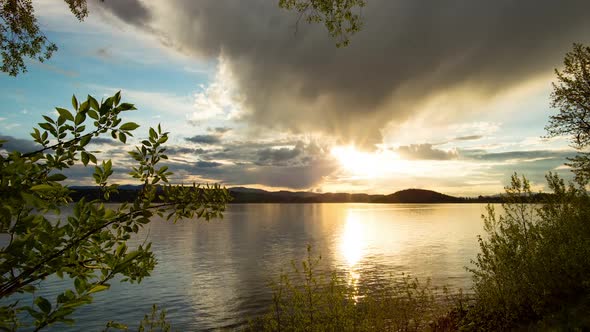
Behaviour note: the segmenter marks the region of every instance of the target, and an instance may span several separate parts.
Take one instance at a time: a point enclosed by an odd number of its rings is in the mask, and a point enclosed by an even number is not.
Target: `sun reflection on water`
[[[366,239],[365,232],[360,215],[353,210],[349,210],[347,216],[343,231],[340,238],[340,252],[346,269],[348,273],[347,283],[357,291],[358,284],[360,280],[360,263],[365,253]]]

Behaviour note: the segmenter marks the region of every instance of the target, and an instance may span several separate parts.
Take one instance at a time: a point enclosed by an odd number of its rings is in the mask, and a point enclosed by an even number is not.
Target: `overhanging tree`
[[[221,216],[230,193],[216,185],[203,187],[196,185],[189,187],[168,184],[168,178],[171,174],[166,166],[159,167],[158,163],[166,158],[164,145],[169,135],[159,127],[149,129],[149,138],[129,154],[137,162],[130,174],[142,184],[142,189],[134,202],[114,207],[103,204],[116,189],[117,185],[109,184],[109,178],[113,173],[112,160],[99,161],[95,153],[86,149],[93,138],[107,133],[124,143],[139,126],[132,122],[122,123],[121,113],[136,109],[131,103],[121,103],[120,92],[100,102],[90,96],[81,104],[74,96],[72,102],[73,112],[63,108],[56,108],[59,115],[55,118],[44,116],[45,121],[30,134],[40,147],[38,151],[23,154],[19,152],[0,153],[0,230],[6,240],[0,250],[0,329],[15,330],[23,326],[23,316],[30,315],[34,329],[38,330],[57,322],[72,323],[71,315],[76,308],[91,302],[93,294],[108,289],[111,281],[119,275],[123,281],[139,282],[153,270],[156,262],[149,243],[129,248],[126,242],[156,215],[175,221],[184,218],[212,219]],[[61,173],[69,168],[85,166],[95,164],[93,178],[103,194],[100,200],[72,202],[69,189],[62,183],[67,177]],[[53,300],[38,296],[34,293],[49,275],[72,281],[72,289],[65,290]],[[59,216],[62,209],[73,203],[73,212],[53,222],[46,216],[52,212]],[[31,293],[34,305],[28,306],[14,299],[18,293]]]

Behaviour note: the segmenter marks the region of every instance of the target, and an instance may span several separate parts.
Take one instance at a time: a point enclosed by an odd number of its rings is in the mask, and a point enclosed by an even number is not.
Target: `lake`
[[[404,273],[421,278],[431,278],[434,284],[469,289],[471,282],[470,275],[465,269],[478,252],[477,235],[483,233],[482,215],[485,204],[238,204],[229,206],[224,219],[207,222],[186,221],[173,224],[156,218],[134,241],[151,240],[159,263],[151,276],[140,284],[114,283],[109,291],[97,294],[94,303],[79,310],[76,315],[77,323],[74,330],[100,331],[108,320],[114,320],[135,325],[154,303],[166,309],[173,328],[180,331],[230,329],[241,326],[251,317],[264,311],[269,303],[268,281],[283,269],[288,269],[292,260],[305,259],[307,244],[312,244],[314,254],[322,255],[322,264],[358,279],[380,276],[398,276]],[[49,280],[43,292],[53,293],[62,282]],[[54,326],[53,331],[68,330],[63,326]]]

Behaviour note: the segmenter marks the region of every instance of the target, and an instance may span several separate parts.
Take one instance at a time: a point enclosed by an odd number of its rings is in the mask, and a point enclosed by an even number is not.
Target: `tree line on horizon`
[[[230,197],[229,204],[257,203],[417,203],[501,203],[506,202],[502,194],[488,196],[480,195],[476,197],[460,197],[443,194],[432,190],[416,189],[409,189],[401,190],[391,194],[337,193],[296,192],[292,191],[270,191],[239,187],[231,188],[227,188]],[[115,193],[114,191],[106,202],[114,203],[133,202],[141,191],[141,186],[120,186]],[[97,199],[101,197],[101,190],[99,186],[75,186],[71,188],[71,197],[74,202],[84,199]],[[536,193],[527,199],[532,203],[540,203],[552,194],[546,193]]]

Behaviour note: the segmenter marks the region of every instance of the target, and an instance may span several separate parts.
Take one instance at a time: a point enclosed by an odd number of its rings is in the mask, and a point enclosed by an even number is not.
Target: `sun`
[[[367,152],[358,150],[355,146],[351,145],[346,146],[337,146],[332,149],[331,153],[339,162],[344,170],[354,176],[366,178],[373,178],[382,176],[400,169],[404,164],[397,154],[391,151],[383,151]]]

